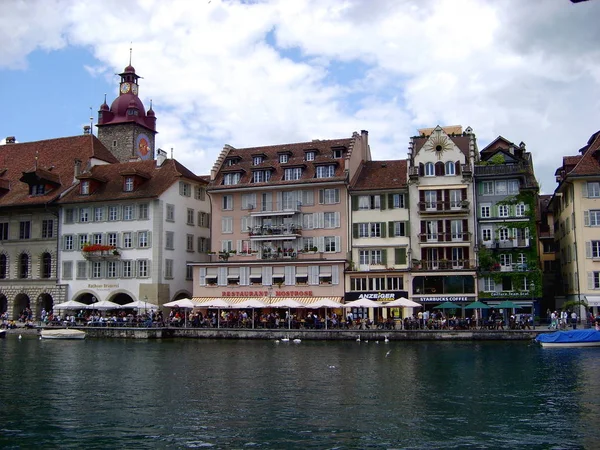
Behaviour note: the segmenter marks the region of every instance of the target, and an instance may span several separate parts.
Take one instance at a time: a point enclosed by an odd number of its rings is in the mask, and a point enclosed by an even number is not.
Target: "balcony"
[[[483,241],[483,246],[490,249],[495,249],[499,250],[503,249],[526,248],[530,246],[530,238],[511,238],[513,239],[503,240]]]
[[[535,265],[531,265],[526,262],[519,263],[511,263],[502,265],[498,263],[493,264],[491,267],[481,268],[481,272],[523,272],[528,271],[535,270]]]
[[[82,255],[86,260],[93,261],[115,261],[121,259],[121,255],[119,251],[115,249],[111,250],[81,251]]]
[[[471,232],[458,232],[454,233],[422,233],[418,234],[419,240],[420,243],[425,244],[429,243],[433,244],[446,243],[469,243],[471,236]]]
[[[284,240],[295,239],[301,236],[302,227],[291,224],[287,224],[285,225],[257,226],[248,230],[251,240]]]
[[[460,200],[456,201],[438,201],[426,202],[428,201],[418,203],[418,212],[423,215],[444,213],[445,214],[451,214],[455,213],[460,214],[469,213],[469,208],[470,202],[466,200]]]
[[[472,259],[449,260],[441,259],[439,260],[413,260],[411,269],[414,271],[435,271],[462,270],[460,269],[468,270],[472,270],[476,268],[476,260]]]
[[[511,164],[489,165],[475,165],[475,175],[479,177],[482,176],[514,175],[527,173],[529,165],[520,163],[522,164]]]
[[[295,205],[287,205],[283,206],[275,205],[268,203],[263,205],[262,209],[258,211],[253,210],[253,206],[249,205],[250,212],[250,216],[255,217],[260,217],[281,216],[292,215],[301,212],[302,203],[298,203]]]

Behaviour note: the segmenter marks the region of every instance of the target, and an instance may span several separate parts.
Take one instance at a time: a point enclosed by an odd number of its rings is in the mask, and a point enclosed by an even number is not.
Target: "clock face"
[[[139,157],[143,160],[147,160],[152,158],[153,156],[150,139],[144,134],[139,134],[136,140],[136,152]]]
[[[120,92],[124,94],[129,92],[131,87],[129,83],[123,83],[120,88]]]
[[[136,84],[132,84],[131,89],[132,93],[135,95],[139,94],[138,93],[138,86]]]

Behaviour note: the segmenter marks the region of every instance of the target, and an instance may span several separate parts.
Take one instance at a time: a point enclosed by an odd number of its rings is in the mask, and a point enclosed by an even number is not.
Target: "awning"
[[[250,299],[258,299],[267,304],[268,308],[270,303],[274,303],[282,299],[283,297],[207,297],[193,297],[193,302],[197,304],[197,307],[202,307],[201,303],[207,303],[217,298],[222,299],[232,305],[244,302]],[[330,296],[326,297],[288,297],[308,307],[325,299],[329,299],[335,302],[342,303],[342,297]]]
[[[600,306],[600,296],[586,296],[588,306]]]

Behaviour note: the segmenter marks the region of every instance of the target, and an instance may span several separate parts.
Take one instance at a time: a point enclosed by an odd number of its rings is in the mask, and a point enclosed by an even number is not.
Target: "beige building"
[[[208,189],[212,205],[211,249],[212,262],[194,264],[194,299],[199,302],[221,297],[232,303],[258,297],[269,301],[288,297],[307,304],[324,297],[342,301],[345,292],[344,272],[349,259],[349,209],[348,182],[354,177],[362,162],[370,159],[367,131],[345,139],[327,140],[240,149],[225,145],[213,168]]]
[[[562,166],[557,169],[556,174],[558,185],[552,199],[552,205],[555,215],[554,230],[557,249],[565,301],[586,301],[596,314],[600,305],[600,132],[596,132],[580,151],[580,155],[564,157]],[[557,302],[560,307],[560,297]]]

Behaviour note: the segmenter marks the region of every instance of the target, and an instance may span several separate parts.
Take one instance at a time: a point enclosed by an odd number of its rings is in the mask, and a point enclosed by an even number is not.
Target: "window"
[[[290,181],[291,180],[297,180],[301,179],[302,173],[302,168],[286,168],[284,172],[284,180]]]
[[[101,278],[102,274],[102,270],[101,262],[97,261],[93,261],[95,262],[92,262],[92,278]]]
[[[323,189],[319,191],[320,195],[320,203],[323,204],[332,204],[339,203],[340,201],[340,193],[339,189],[335,188],[337,189]]]
[[[515,194],[519,194],[519,181],[517,180],[508,180],[507,185],[508,183],[508,194],[514,195]]]
[[[125,205],[123,208],[123,220],[128,221],[133,220],[134,218],[134,206],[132,205]]]
[[[341,149],[333,149],[333,157],[334,159],[338,159],[342,158],[343,154],[343,150]]]
[[[118,210],[119,212],[118,206],[109,206],[108,220],[111,221],[117,221],[118,219]]]
[[[222,200],[222,210],[233,210],[233,199],[232,195],[223,195]]]
[[[592,198],[596,198],[600,197],[600,182],[588,182],[587,185],[587,197]]]
[[[482,239],[484,242],[487,241],[491,241],[492,239],[492,229],[490,228],[482,228]]]
[[[40,196],[45,194],[46,192],[46,186],[43,184],[33,184],[35,185],[31,185],[29,191],[32,196]]]
[[[138,232],[138,247],[141,248],[148,248],[149,246],[149,232],[147,231],[142,231]]]
[[[81,208],[80,211],[79,217],[79,221],[82,223],[86,223],[89,222],[89,208]]]
[[[324,239],[325,248],[325,252],[338,252],[339,250],[336,245],[336,241],[337,241],[336,237],[332,236],[328,237],[327,235]]]
[[[252,183],[257,183],[268,182],[270,179],[271,174],[270,170],[258,170],[253,172],[253,178]]]
[[[395,208],[405,208],[405,198],[404,194],[393,194],[392,197],[392,207]]]
[[[147,203],[143,203],[138,205],[138,219],[141,220],[148,220],[149,218],[149,206]]]
[[[512,254],[500,254],[499,256],[500,264],[501,266],[506,267],[511,267],[512,265]]]
[[[508,193],[507,182],[508,181],[503,180],[501,181],[496,181],[495,184],[495,194],[498,195],[505,195]]]
[[[96,222],[100,222],[104,221],[104,211],[105,211],[104,207],[95,207],[94,210],[94,221]]]
[[[185,182],[181,181],[183,182],[180,182],[180,195],[183,196],[187,197],[191,197],[191,186],[189,183]]]
[[[73,273],[73,262],[71,261],[63,261],[62,268],[62,277],[65,279],[72,279]]]
[[[123,247],[126,248],[131,248],[133,247],[133,243],[132,234],[131,232],[124,232],[123,235]]]
[[[87,261],[77,261],[76,272],[76,278],[80,279],[84,279],[87,278]]]
[[[50,253],[45,252],[42,256],[41,278],[49,278],[51,277],[52,269],[52,258],[50,254]]]
[[[462,196],[462,191],[460,190],[451,190],[449,191],[450,197],[450,208],[455,210],[461,208],[463,203]]]
[[[65,223],[74,223],[74,210],[75,209],[69,208],[65,210]]]
[[[371,223],[370,226],[370,237],[382,237],[381,228],[381,223]]]
[[[309,151],[311,152],[306,152],[305,157],[306,161],[314,161],[315,157],[315,152]]]
[[[206,196],[206,192],[205,188],[198,186],[196,186],[195,189],[195,197],[197,200],[204,201]]]
[[[364,238],[369,237],[370,228],[370,224],[368,223],[359,223],[358,226],[358,237],[360,238]]]
[[[117,233],[113,232],[111,232],[107,234],[107,244],[111,246],[116,247],[117,245]]]
[[[493,278],[489,277],[484,277],[483,280],[483,288],[484,292],[495,292],[495,282]]]
[[[425,164],[425,176],[434,176],[435,174],[435,168],[433,163],[431,162],[429,162]]]
[[[256,194],[254,193],[252,194],[242,194],[241,199],[241,204],[242,202],[241,208],[244,210],[251,210],[255,208],[257,204]]]
[[[360,210],[381,209],[381,197],[378,195],[371,196],[358,196],[358,209]]]
[[[124,190],[125,192],[129,192],[133,191],[134,187],[134,178],[132,177],[125,177],[124,184]]]
[[[499,240],[502,241],[507,241],[509,238],[509,232],[508,228],[503,227],[498,229]]]
[[[406,236],[406,223],[404,222],[394,222],[393,225],[393,236],[396,237]]]
[[[71,235],[65,235],[63,238],[63,250],[68,251],[74,250],[73,249],[73,236]]]
[[[124,260],[126,261],[122,261],[122,277],[125,278],[129,278],[133,277],[133,266],[132,261],[128,260]]]
[[[437,191],[427,190],[429,191],[425,191],[425,209],[428,210],[436,210],[437,208]]]
[[[242,175],[238,172],[234,173],[228,173],[224,174],[223,181],[223,185],[235,185],[239,183],[241,176]]]
[[[302,243],[303,241],[303,245],[302,247],[305,252],[312,251],[312,248],[315,247],[314,240],[314,238],[312,237],[304,237]]]
[[[208,249],[208,244],[209,240],[206,238],[202,237],[198,237],[197,240],[197,248],[198,252],[206,252],[210,249]]]
[[[350,281],[350,290],[353,291],[364,291],[368,289],[367,286],[367,278],[365,277],[363,278],[351,278]]]
[[[589,225],[592,226],[600,226],[600,210],[590,210],[589,213]]]
[[[283,164],[284,163],[288,163],[289,157],[289,155],[285,154],[280,154],[279,157],[279,162]]]
[[[172,279],[173,277],[173,260],[171,259],[165,259],[165,278]]]
[[[253,159],[253,165],[258,165],[262,164],[263,160],[263,157],[261,156],[254,156]]]
[[[385,278],[383,277],[374,277],[368,279],[368,284],[369,290],[381,290],[385,289]]]
[[[80,194],[83,195],[89,195],[90,191],[89,193],[90,184],[88,180],[82,180],[80,186]]]
[[[186,280],[192,280],[193,278],[193,267],[191,266],[186,264]]]
[[[77,237],[79,237],[78,246],[78,250],[82,250],[83,247],[88,244],[88,235],[86,234],[81,234]]]
[[[438,222],[436,221],[427,221],[426,224],[426,237],[427,241],[432,242],[437,242],[438,240]]]
[[[167,204],[166,207],[166,221],[173,222],[175,221],[175,205],[171,204]]]
[[[203,227],[209,227],[209,216],[208,214],[203,212],[199,212],[198,215],[198,226]]]
[[[403,277],[387,277],[388,287],[386,287],[390,290],[402,290],[404,289],[403,282]]]
[[[586,251],[587,255],[586,254],[587,258],[600,258],[600,241],[591,241],[587,243],[587,247]]]
[[[103,244],[102,243],[102,234],[100,233],[94,233],[92,236],[92,244],[99,245]]]
[[[501,280],[502,284],[502,291],[513,291],[512,280],[510,277],[506,276],[501,278],[503,279]]]
[[[31,222],[29,221],[22,221],[20,222],[19,235],[19,239],[30,239],[31,237]]]
[[[233,233],[233,217],[222,217],[222,233]]]
[[[509,217],[509,213],[510,209],[508,205],[498,205],[498,211],[499,217]]]
[[[165,249],[172,250],[174,250],[174,232],[172,231],[166,231],[165,234]]]
[[[445,163],[445,175],[447,176],[451,176],[455,175],[455,163],[451,161],[449,161]]]
[[[526,211],[525,205],[524,203],[520,203],[516,205],[515,206],[515,215],[518,217],[523,217],[525,214],[525,209]]]
[[[481,183],[482,189],[482,195],[494,195],[494,185],[493,181],[484,181]]]
[[[9,225],[7,222],[4,222],[0,223],[0,241],[4,241],[8,240],[9,232]]]
[[[22,253],[19,257],[19,278],[28,278],[29,276],[29,257],[26,253]]]
[[[327,165],[323,166],[317,166],[316,171],[316,178],[330,178],[335,176],[335,166],[333,165]]]
[[[463,221],[461,220],[452,220],[451,223],[451,240],[456,242],[457,241],[463,241]]]
[[[221,243],[221,251],[225,252],[229,252],[233,250],[233,241],[231,240],[223,240]]]
[[[138,260],[137,263],[137,276],[140,278],[144,278],[148,277],[148,269],[149,263],[148,265],[148,260]]]
[[[336,228],[340,226],[339,221],[339,215],[334,212],[325,212],[324,215],[324,228]]]
[[[186,251],[191,252],[195,251],[194,250],[194,235],[190,234],[187,234],[186,237]]]
[[[107,264],[107,278],[116,278],[117,276],[117,262],[115,261],[108,261]]]
[[[187,208],[187,216],[186,221],[187,225],[194,225],[195,212],[194,209],[190,208]]]
[[[48,238],[52,238],[54,235],[53,230],[54,232],[54,226],[53,228],[54,220],[50,219],[45,219],[47,220],[42,220],[42,238],[46,239]]]
[[[382,250],[359,250],[359,265],[379,265],[383,264],[382,259]]]

